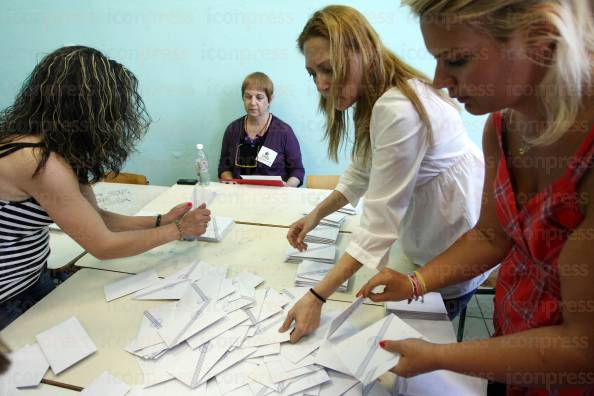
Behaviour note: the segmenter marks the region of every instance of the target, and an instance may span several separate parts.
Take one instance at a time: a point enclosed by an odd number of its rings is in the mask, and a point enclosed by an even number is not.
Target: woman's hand
[[[357,294],[357,296],[363,296],[368,298],[374,302],[393,301],[398,301],[410,298],[413,294],[412,286],[407,276],[387,268],[384,268],[383,270],[371,278],[360,290]],[[374,287],[385,285],[383,292],[379,293],[372,293]]]
[[[290,328],[292,323],[295,322],[295,326],[291,334],[290,342],[296,343],[300,338],[314,331],[319,327],[320,321],[322,303],[308,291],[290,310],[283,324],[279,330],[279,332],[285,332]]]
[[[206,204],[202,204],[196,209],[189,211],[182,217],[180,223],[181,223],[182,237],[198,237],[205,233],[207,226],[211,219],[210,214],[211,214],[210,210],[206,209]]]
[[[174,207],[168,212],[162,215],[161,224],[164,225],[172,223],[175,220],[181,220],[184,215],[192,208],[192,202],[188,202],[184,203],[178,205]]]
[[[291,225],[287,235],[287,238],[291,246],[298,249],[298,250],[303,251],[307,249],[307,245],[304,241],[306,234],[316,227],[320,221],[314,213],[312,212],[302,218]]]
[[[439,369],[437,355],[438,345],[419,339],[405,339],[407,340],[393,341],[386,340],[380,342],[380,346],[384,349],[393,353],[400,354],[400,358],[396,366],[389,370],[399,376],[409,377]]]

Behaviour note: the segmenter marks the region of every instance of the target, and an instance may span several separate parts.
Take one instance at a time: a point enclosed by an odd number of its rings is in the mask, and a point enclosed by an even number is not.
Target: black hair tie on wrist
[[[162,215],[160,214],[158,214],[156,218],[156,220],[155,227],[159,227],[161,225],[161,221]]]
[[[327,302],[326,301],[326,299],[325,299],[318,294],[313,288],[310,288],[309,291],[318,299],[323,303]]]

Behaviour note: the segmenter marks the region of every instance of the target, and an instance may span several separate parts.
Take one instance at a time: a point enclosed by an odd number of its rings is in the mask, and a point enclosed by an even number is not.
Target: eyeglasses
[[[260,148],[260,145],[254,145],[247,143],[239,143],[236,150],[235,161],[235,166],[242,168],[257,168],[257,154]]]

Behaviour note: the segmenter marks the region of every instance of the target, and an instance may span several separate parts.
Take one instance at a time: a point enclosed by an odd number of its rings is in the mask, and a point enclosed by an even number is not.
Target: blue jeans
[[[443,300],[448,314],[449,319],[452,320],[466,307],[468,303],[475,293],[476,289],[462,296],[455,298],[451,299]]]
[[[50,276],[48,270],[44,269],[39,278],[33,285],[21,293],[4,302],[0,303],[0,331],[6,327],[32,306],[39,301],[54,289],[54,284],[53,280]]]

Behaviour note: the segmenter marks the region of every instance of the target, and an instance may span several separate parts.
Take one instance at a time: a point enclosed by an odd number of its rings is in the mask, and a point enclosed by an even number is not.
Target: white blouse
[[[396,88],[389,89],[375,102],[370,121],[370,156],[367,162],[355,159],[340,179],[336,188],[354,206],[365,193],[361,224],[352,235],[346,252],[362,264],[378,270],[386,266],[391,246],[399,239],[403,251],[414,264],[422,265],[445,250],[464,233],[474,226],[479,216],[484,175],[484,165],[482,153],[468,137],[457,109],[424,84],[414,79],[408,82],[420,99],[430,120],[432,129],[431,133],[424,125],[409,99]],[[459,297],[478,287],[489,274],[485,273],[467,282],[440,290],[444,299]]]

